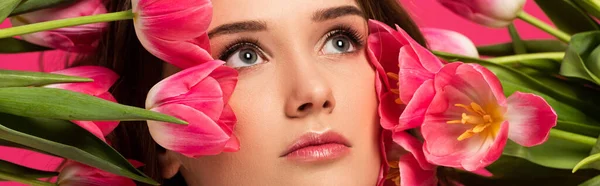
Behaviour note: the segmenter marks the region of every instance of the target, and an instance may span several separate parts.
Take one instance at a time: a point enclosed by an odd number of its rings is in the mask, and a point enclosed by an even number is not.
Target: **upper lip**
[[[295,151],[306,147],[319,145],[333,143],[341,144],[348,147],[351,147],[347,139],[338,133],[329,131],[321,134],[312,132],[311,133],[307,133],[303,135],[299,138],[294,141],[294,143],[289,146],[286,151],[285,150],[279,157],[284,157],[291,153]]]

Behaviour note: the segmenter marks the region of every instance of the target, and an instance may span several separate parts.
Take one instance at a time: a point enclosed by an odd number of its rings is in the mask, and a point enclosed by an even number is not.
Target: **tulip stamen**
[[[399,80],[399,75],[395,73],[389,72],[387,73],[386,73],[389,78],[397,81]],[[400,94],[399,89],[391,89],[390,92],[391,92],[398,95]],[[395,103],[398,104],[402,105],[404,104],[400,98],[396,98],[398,99],[395,99]],[[398,82],[397,85],[399,84]]]
[[[462,104],[455,104],[454,106],[462,108],[468,111],[461,114],[461,118],[458,120],[450,120],[445,123],[450,124],[455,124],[472,125],[473,127],[467,130],[458,137],[457,140],[461,141],[472,137],[476,134],[482,133],[491,126],[494,122],[492,116],[485,111],[479,104],[473,102],[468,105]]]
[[[388,77],[397,81],[399,80],[399,75],[395,73],[389,72],[387,73],[386,73]]]

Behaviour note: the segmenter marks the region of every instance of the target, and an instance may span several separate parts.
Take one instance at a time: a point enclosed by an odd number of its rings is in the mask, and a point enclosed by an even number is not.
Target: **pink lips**
[[[289,159],[298,161],[307,162],[313,162],[317,161],[330,160],[340,158],[348,153],[350,146],[347,140],[342,136],[334,132],[327,132],[322,134],[313,133],[309,133],[304,135],[295,141],[280,157],[285,157]]]

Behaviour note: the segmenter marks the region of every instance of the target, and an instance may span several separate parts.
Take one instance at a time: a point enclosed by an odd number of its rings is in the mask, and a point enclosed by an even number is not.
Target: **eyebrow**
[[[359,16],[363,16],[365,14],[361,10],[354,6],[342,6],[338,7],[335,7],[322,10],[320,10],[314,13],[312,19],[313,21],[320,22],[337,18],[344,16],[355,15]]]
[[[244,21],[240,22],[236,22],[222,25],[212,30],[208,33],[209,38],[211,38],[215,36],[227,34],[231,34],[243,32],[254,32],[263,31],[267,29],[267,24],[263,21]]]
[[[232,34],[244,32],[257,32],[266,30],[267,26],[266,22],[262,21],[243,21],[241,22],[236,22],[222,25],[208,32],[209,39],[220,35]],[[316,22],[321,22],[345,16],[354,15],[362,16],[365,14],[361,10],[356,7],[352,6],[341,6],[320,10],[315,12],[312,17],[312,20]]]

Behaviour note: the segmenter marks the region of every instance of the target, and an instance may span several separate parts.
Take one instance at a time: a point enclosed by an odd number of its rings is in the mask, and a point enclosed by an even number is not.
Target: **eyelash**
[[[229,58],[236,52],[241,49],[247,47],[254,49],[258,54],[259,56],[265,58],[264,53],[260,48],[262,47],[257,39],[249,38],[239,38],[227,46],[223,52],[219,55],[219,59],[223,61],[225,61]]]
[[[358,48],[362,48],[363,45],[364,47],[364,36],[354,29],[349,26],[345,25],[338,25],[333,29],[326,34],[325,41],[327,41],[335,37],[340,36],[344,36],[348,38],[352,43],[354,45]]]
[[[219,55],[219,59],[225,61],[229,58],[235,53],[239,50],[243,48],[248,47],[256,51],[260,57],[265,58],[264,52],[261,48],[260,42],[256,39],[250,38],[241,38],[231,43],[227,46],[223,52]],[[335,37],[340,36],[344,36],[348,38],[352,43],[354,45],[358,48],[362,48],[365,45],[364,36],[354,29],[349,26],[345,25],[338,25],[329,31],[325,36],[325,42]]]

